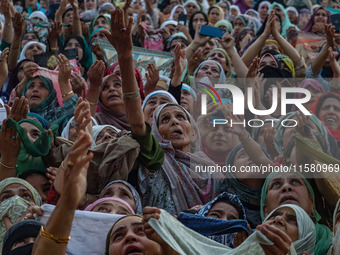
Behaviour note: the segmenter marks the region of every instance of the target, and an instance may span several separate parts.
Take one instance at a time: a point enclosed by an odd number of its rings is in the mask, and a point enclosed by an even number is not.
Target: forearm
[[[60,198],[56,207],[52,213],[44,228],[45,232],[49,233],[56,237],[64,239],[69,238],[70,234],[75,211],[77,207],[74,205],[72,205],[72,201],[67,201],[63,195]],[[67,243],[57,243],[40,235],[38,235],[33,248],[32,255],[48,254],[51,255],[65,255],[66,253]]]
[[[16,159],[17,158],[13,159],[6,157],[2,156],[4,157],[1,157],[0,162],[3,164],[0,164],[0,181],[1,181],[7,178],[14,177],[16,176]]]
[[[316,57],[313,61],[311,66],[313,74],[319,74],[321,72],[322,68],[325,63],[326,60],[328,56],[328,47],[330,47],[326,44],[322,49],[321,51]]]
[[[129,124],[131,125],[131,129],[133,133],[137,135],[141,135],[145,134],[146,130],[146,126],[144,121],[144,117],[141,106],[141,98],[141,96],[133,97],[125,98],[124,101],[126,111]],[[123,90],[123,94],[130,94],[137,91],[139,92],[139,88],[136,81],[134,72],[132,51],[128,51],[120,54],[118,52],[118,61],[120,64],[120,68],[122,76]]]
[[[95,85],[90,83],[89,89],[86,95],[86,99],[89,103],[90,104],[91,116],[94,117],[95,117],[97,108],[98,100],[99,102],[100,90],[101,84],[98,85],[100,86]]]
[[[26,77],[24,77],[22,81],[15,87],[16,97],[20,97],[22,94],[23,89],[28,81]]]
[[[12,20],[10,15],[6,15],[5,17],[5,21],[3,29],[2,38],[2,40],[8,43],[12,43],[13,39],[13,27]]]
[[[246,50],[242,57],[242,61],[244,62],[248,68],[256,56],[257,57],[261,51],[265,43],[265,42],[268,38],[262,34],[256,41],[252,43],[250,47]]]
[[[73,6],[73,35],[76,35],[82,37],[82,30],[80,18],[78,8],[74,8]]]
[[[191,42],[187,48],[185,49],[186,53],[186,58],[189,60],[197,49],[198,48],[201,46],[199,44],[195,42]]]
[[[58,23],[62,24],[62,14],[64,13],[60,13],[62,12],[58,9],[55,14],[55,22],[60,22]]]
[[[10,49],[9,55],[8,58],[8,66],[9,72],[12,72],[15,68],[18,62],[20,51],[20,49],[21,35],[17,35],[15,34],[12,45]]]
[[[279,34],[276,38],[277,41],[283,50],[283,51],[288,57],[292,59],[293,62],[295,67],[301,65],[301,59],[300,55],[296,49],[285,39],[283,38],[281,34]]]
[[[248,70],[247,66],[245,64],[234,48],[230,48],[232,49],[227,49],[227,52],[231,59],[236,72],[237,78],[245,78],[247,74]]]

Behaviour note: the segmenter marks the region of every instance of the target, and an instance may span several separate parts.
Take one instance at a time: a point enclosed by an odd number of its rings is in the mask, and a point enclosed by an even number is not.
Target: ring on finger
[[[12,136],[11,139],[11,140],[16,141],[17,137],[16,139],[16,136]]]

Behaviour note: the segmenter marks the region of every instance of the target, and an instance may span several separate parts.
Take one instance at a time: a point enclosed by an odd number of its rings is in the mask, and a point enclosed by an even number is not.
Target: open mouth
[[[292,196],[286,196],[282,198],[281,197],[280,204],[287,204],[294,203],[298,202],[297,199]]]
[[[38,96],[31,96],[30,100],[31,98],[31,100],[34,99],[32,100],[39,99],[41,98]]]
[[[327,118],[326,117],[325,122],[335,123],[336,121],[336,119],[331,117]]]
[[[176,138],[182,136],[183,132],[180,130],[176,130],[172,132],[170,137],[172,138]]]
[[[108,99],[119,98],[121,98],[117,95],[112,95],[108,96]]]
[[[128,249],[126,254],[129,255],[138,255],[142,253],[142,251],[140,249],[132,247],[133,248]]]

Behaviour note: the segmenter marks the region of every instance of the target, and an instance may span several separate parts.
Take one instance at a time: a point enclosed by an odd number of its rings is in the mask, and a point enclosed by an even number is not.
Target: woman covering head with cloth
[[[323,7],[320,7],[315,9],[309,21],[306,25],[304,29],[305,32],[311,32],[317,34],[325,34],[325,25],[327,24],[331,24],[330,12]]]
[[[301,173],[292,169],[285,173],[282,169],[272,173],[267,177],[262,189],[261,198],[261,218],[267,217],[270,212],[276,208],[285,204],[294,204],[300,206],[311,218],[315,224],[316,236],[314,254],[317,255],[326,254],[332,242],[332,235],[330,230],[327,226],[317,223],[322,219],[315,207],[315,198],[313,189],[307,180],[303,176]]]
[[[313,222],[301,207],[291,204],[287,204],[277,208],[267,216],[262,225],[258,226],[256,231],[244,241],[241,245],[234,249],[224,246],[204,237],[181,224],[169,214],[162,210],[148,207],[144,209],[144,219],[161,238],[177,252],[180,254],[192,254],[203,255],[207,254],[222,255],[229,255],[250,254],[254,255],[275,254],[296,254],[301,255],[306,254],[313,254],[315,242],[315,228]]]
[[[270,7],[268,13],[269,13],[269,15],[272,10],[276,10],[274,11],[281,16],[282,26],[282,30],[281,35],[286,38],[287,34],[287,29],[289,29],[291,27],[295,27],[295,25],[290,22],[289,17],[286,10],[285,9],[282,5],[276,2],[274,2]]]
[[[209,21],[209,25],[212,26],[213,26],[224,17],[222,8],[216,5],[209,7],[207,14]]]
[[[41,215],[41,210],[40,212],[36,211],[36,206],[40,207],[42,202],[39,193],[35,190],[33,186],[24,180],[17,178],[13,177],[11,178],[7,178],[0,182],[0,241],[0,247],[2,247],[2,243],[5,236],[6,232],[5,220],[11,224],[15,223],[24,219],[24,217],[28,218],[29,210],[28,212],[29,207],[34,207],[35,212]],[[33,210],[31,210],[32,214],[33,217]]]
[[[231,60],[228,54],[224,49],[220,48],[216,48],[214,49],[207,54],[206,60],[213,60],[219,63],[222,67],[224,71],[225,75],[226,78],[230,78],[232,75],[232,71]]]

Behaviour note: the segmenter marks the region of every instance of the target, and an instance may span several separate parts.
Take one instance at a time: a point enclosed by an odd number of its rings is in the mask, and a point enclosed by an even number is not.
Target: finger
[[[2,218],[5,225],[7,232],[13,225],[9,217],[5,216]]]

